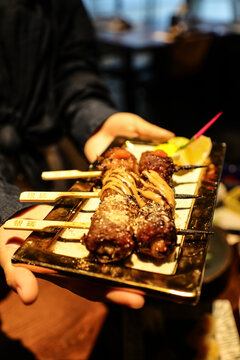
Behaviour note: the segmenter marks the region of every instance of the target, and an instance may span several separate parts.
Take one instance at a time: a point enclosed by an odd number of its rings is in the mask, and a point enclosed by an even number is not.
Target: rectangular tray
[[[201,235],[178,236],[178,245],[174,254],[163,262],[156,263],[139,261],[134,253],[127,261],[116,264],[99,264],[92,260],[84,246],[79,241],[81,231],[77,229],[51,229],[51,231],[33,232],[15,253],[11,261],[16,264],[31,265],[38,267],[42,267],[52,269],[66,276],[73,276],[86,277],[112,286],[129,288],[133,291],[141,291],[148,295],[182,303],[196,304],[200,296],[208,245],[208,237]],[[222,171],[226,145],[222,143],[214,143],[209,158],[207,168],[197,169],[187,173],[175,174],[173,177],[176,193],[202,194],[202,198],[177,200],[176,207],[176,227],[203,230],[210,230],[212,223],[218,187]],[[78,199],[65,199],[57,202],[46,218],[52,220],[72,221],[82,216],[90,218],[91,214],[91,204]],[[128,149],[138,158],[142,151],[150,150],[157,144],[153,142],[138,140],[131,140],[118,136],[110,146],[121,146]],[[76,181],[69,191],[89,191],[94,183],[86,181]],[[90,168],[95,168],[93,163]]]

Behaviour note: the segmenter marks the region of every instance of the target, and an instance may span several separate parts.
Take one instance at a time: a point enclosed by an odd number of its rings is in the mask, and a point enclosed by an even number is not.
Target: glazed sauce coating
[[[141,175],[141,180],[143,185],[143,189],[141,192],[143,196],[152,193],[157,195],[150,197],[149,195],[145,206],[141,208],[135,221],[134,228],[134,233],[136,241],[137,253],[153,258],[161,260],[164,259],[171,254],[176,244],[176,230],[174,221],[175,203],[174,192],[171,186],[173,173],[175,168],[171,158],[167,157],[165,153],[163,154],[158,152],[148,151],[142,154],[139,164],[139,171]],[[156,201],[156,196],[159,196],[159,201]]]
[[[157,172],[161,177],[163,179],[171,186],[172,178],[175,168],[174,164],[171,158],[166,156],[162,157],[159,156],[157,150],[156,152],[152,151],[147,151],[142,154],[142,155],[139,162],[139,171],[141,174],[145,170],[153,170]]]

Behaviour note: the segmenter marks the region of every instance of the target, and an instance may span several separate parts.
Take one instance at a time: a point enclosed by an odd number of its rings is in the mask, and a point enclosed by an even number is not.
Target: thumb
[[[6,280],[9,286],[15,291],[16,291],[22,302],[26,305],[32,304],[37,298],[38,296],[39,291],[38,286],[38,282],[33,273],[29,270],[25,268],[21,267],[16,267],[12,266],[10,270],[9,268],[5,273],[6,273]]]

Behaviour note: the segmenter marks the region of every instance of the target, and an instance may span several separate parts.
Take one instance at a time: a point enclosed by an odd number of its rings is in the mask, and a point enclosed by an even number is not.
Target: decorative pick
[[[221,111],[215,116],[205,125],[189,140],[186,144],[178,148],[178,151],[183,149],[187,147],[190,143],[196,140],[207,131],[208,128],[222,115],[223,111]]]

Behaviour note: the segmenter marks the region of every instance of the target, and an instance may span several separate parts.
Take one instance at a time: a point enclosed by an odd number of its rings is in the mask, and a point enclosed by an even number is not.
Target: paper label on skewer
[[[22,219],[18,219],[14,220],[13,218],[12,222],[12,226],[19,227],[27,227],[32,228],[36,227],[36,220],[30,220]],[[10,223],[10,222],[11,221],[7,222]]]
[[[24,191],[26,192],[21,193],[20,197],[20,201],[28,200],[31,201],[40,200],[38,201],[43,201],[47,199],[55,199],[55,197],[56,197],[54,192],[51,193],[47,192],[30,192]]]
[[[11,219],[7,221],[3,225],[5,229],[11,229],[28,230],[32,230],[39,231],[44,230],[51,228],[74,228],[78,230],[81,229],[88,229],[90,225],[90,221],[84,222],[73,222],[53,220],[38,220],[18,219]]]
[[[44,221],[38,220],[19,219],[10,219],[5,222],[3,226],[6,229],[11,229],[30,230],[34,230],[34,229],[38,230],[42,229],[42,228]]]
[[[28,192],[26,191],[21,193],[20,197],[20,201],[26,201],[49,202],[53,202],[65,197],[70,198],[77,198],[81,199],[90,198],[98,198],[100,191],[94,191],[86,192],[88,191],[70,192],[56,192],[52,191],[46,192]]]

